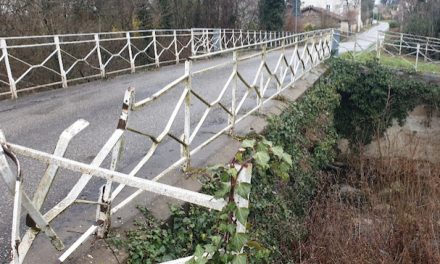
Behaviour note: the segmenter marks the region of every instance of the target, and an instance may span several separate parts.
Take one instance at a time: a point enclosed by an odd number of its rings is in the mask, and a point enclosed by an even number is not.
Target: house
[[[348,23],[341,23],[342,30],[359,31],[363,27],[363,23],[361,17],[361,0],[304,0],[300,3],[307,9],[306,11],[311,12],[311,11],[323,13],[323,9],[330,13],[327,14],[333,13],[344,18],[340,21],[345,21]],[[312,6],[315,9],[311,9]]]
[[[313,29],[332,28],[339,28],[347,24],[347,20],[342,16],[333,12],[328,9],[326,9],[314,6],[308,6],[301,9],[301,22],[303,26],[308,26]]]

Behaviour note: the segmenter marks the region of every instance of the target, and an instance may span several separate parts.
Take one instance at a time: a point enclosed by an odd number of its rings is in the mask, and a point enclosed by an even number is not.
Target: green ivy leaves
[[[271,142],[262,137],[255,139],[247,139],[242,142],[242,149],[236,154],[233,162],[225,166],[217,166],[210,169],[214,176],[220,180],[214,195],[218,199],[222,198],[228,201],[228,203],[219,216],[217,229],[220,235],[211,238],[211,243],[203,246],[198,245],[194,256],[188,263],[192,264],[207,263],[230,263],[241,264],[247,263],[248,257],[246,253],[242,253],[246,247],[261,251],[262,247],[257,241],[249,241],[248,234],[236,232],[238,223],[246,226],[250,212],[249,208],[239,207],[235,199],[236,195],[247,200],[251,193],[252,185],[247,182],[238,180],[239,174],[250,167],[251,165],[259,171],[272,171],[282,179],[286,181],[289,177],[288,171],[292,165],[292,160],[290,155],[284,152],[283,147],[275,146]]]
[[[269,166],[270,157],[268,153],[267,152],[259,151],[254,156],[255,161],[258,166],[262,168],[268,168]]]

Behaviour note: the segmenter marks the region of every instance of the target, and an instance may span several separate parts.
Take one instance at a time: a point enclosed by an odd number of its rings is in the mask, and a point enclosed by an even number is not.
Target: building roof
[[[324,14],[337,20],[341,21],[345,21],[347,20],[346,18],[342,16],[332,12],[326,9],[311,5],[303,8],[301,8],[301,13],[312,11]]]

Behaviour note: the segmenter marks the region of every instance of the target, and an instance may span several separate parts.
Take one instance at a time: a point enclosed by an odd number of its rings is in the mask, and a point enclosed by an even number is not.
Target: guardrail
[[[420,67],[420,62],[429,65],[440,65],[440,39],[431,37],[392,32],[380,32],[378,36],[378,41],[379,45],[377,51],[378,56],[380,59],[381,52],[390,56],[402,58],[405,63],[416,71],[418,71]],[[440,72],[440,69],[436,73]]]
[[[393,58],[398,58],[404,65],[391,65],[392,63],[386,63],[386,67],[411,69],[418,71],[430,72],[438,75],[440,71],[440,39],[436,38],[395,32],[383,31],[379,31],[376,37],[372,38],[360,37],[350,32],[344,32],[339,30],[335,30],[334,39],[333,41],[337,43],[339,53],[350,52],[355,58],[365,53],[374,53],[379,60],[383,59],[384,55]],[[340,36],[347,37],[349,40],[339,46]],[[425,68],[434,65],[438,66],[435,72]],[[421,64],[423,64],[424,69],[421,69]]]
[[[192,56],[200,54],[205,54],[258,43],[292,35],[293,33],[285,32],[247,31],[230,29],[196,29],[156,30],[146,30],[119,32],[31,36],[0,38],[0,97],[10,96],[17,99],[19,93],[50,87],[67,87],[71,84],[92,79],[105,78],[110,75],[123,72],[133,72],[146,67],[158,67],[163,64],[178,63]],[[270,42],[270,48],[280,43]]]
[[[39,232],[44,231],[54,246],[60,250],[65,247],[49,223],[75,203],[97,204],[96,224],[91,227],[58,258],[62,262],[90,236],[94,234],[99,238],[105,237],[110,225],[111,216],[145,191],[161,195],[215,210],[222,210],[226,203],[223,199],[216,199],[211,196],[157,182],[170,172],[182,166],[184,170],[190,166],[191,156],[197,153],[218,137],[233,130],[237,123],[257,111],[266,103],[293,85],[299,78],[331,56],[332,29],[292,35],[245,45],[240,43],[241,48],[233,48],[191,57],[186,63],[183,75],[148,97],[135,101],[134,88],[129,88],[125,93],[121,115],[116,129],[89,165],[84,163],[63,157],[71,139],[88,125],[87,121],[79,120],[62,133],[53,154],[14,144],[8,142],[0,130],[0,174],[14,197],[12,240],[11,249],[14,263],[22,263]],[[179,98],[163,130],[156,136],[131,126],[129,120],[134,112],[140,111],[148,115],[147,107],[168,93],[178,93]],[[43,215],[39,211],[60,168],[82,174],[78,181],[65,198]],[[181,149],[181,157],[151,180],[143,179],[139,173],[152,160],[159,146],[163,145],[167,140],[176,142]],[[124,149],[122,142],[128,135],[136,135],[150,141],[151,145],[146,154],[138,160],[135,167],[128,173],[117,172],[117,167]],[[213,100],[198,92],[192,81],[195,76],[224,67],[227,65],[232,66],[232,71],[222,88]],[[20,174],[19,159],[27,157],[48,165],[32,201],[24,191]],[[231,61],[194,72],[192,65],[193,60],[233,51],[233,57]],[[201,129],[206,122],[207,118],[216,114],[215,109],[228,116],[228,122],[207,139],[202,136]],[[98,201],[81,201],[78,197],[93,177],[105,179],[107,183],[100,188]],[[22,205],[29,212],[28,223],[30,227],[21,238],[19,230],[20,211]],[[258,69],[249,82],[239,65],[247,62],[258,63]],[[112,202],[126,186],[138,189],[117,205],[113,206]],[[205,106],[205,110],[199,114],[197,120],[192,120],[196,110],[191,101],[197,100]],[[179,127],[178,132],[172,132],[170,128],[176,125],[178,113],[183,109],[183,127]],[[15,177],[4,154],[10,157],[17,165],[17,173]],[[100,168],[107,156],[111,156],[110,169]],[[268,63],[268,56],[277,58],[275,68]],[[183,263],[188,259],[182,259],[172,263]],[[211,45],[206,45],[205,50],[213,49]],[[217,43],[210,41],[202,40],[206,43]],[[209,36],[211,32],[201,34]],[[245,102],[251,106],[244,107]]]

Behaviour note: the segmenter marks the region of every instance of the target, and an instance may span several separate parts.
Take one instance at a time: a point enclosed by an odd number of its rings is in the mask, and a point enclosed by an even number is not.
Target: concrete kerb
[[[312,87],[327,70],[326,65],[321,65],[296,82],[294,87],[287,89],[281,93],[284,100],[273,100],[265,104],[258,114],[252,115],[245,119],[237,125],[234,132],[239,136],[244,136],[252,132],[261,133],[267,125],[267,116],[275,115],[279,115],[289,102],[293,102],[302,96],[308,88]],[[140,205],[147,207],[156,218],[164,220],[170,217],[169,204],[179,204],[174,200],[144,192],[137,199],[114,215],[112,221],[112,229],[116,232],[122,233],[134,227],[133,223],[137,219],[142,219],[142,216],[135,206]],[[104,263],[109,264],[125,263],[128,257],[126,252],[111,249],[104,240],[95,240],[92,237],[65,261],[65,263],[76,264],[81,264],[85,263],[96,264]],[[240,146],[240,142],[232,137],[223,135],[210,144],[202,151],[192,157],[192,165],[195,167],[204,167],[216,164],[229,162]],[[201,183],[194,177],[189,177],[180,171],[177,170],[163,178],[161,182],[172,185],[195,191],[201,190]]]

